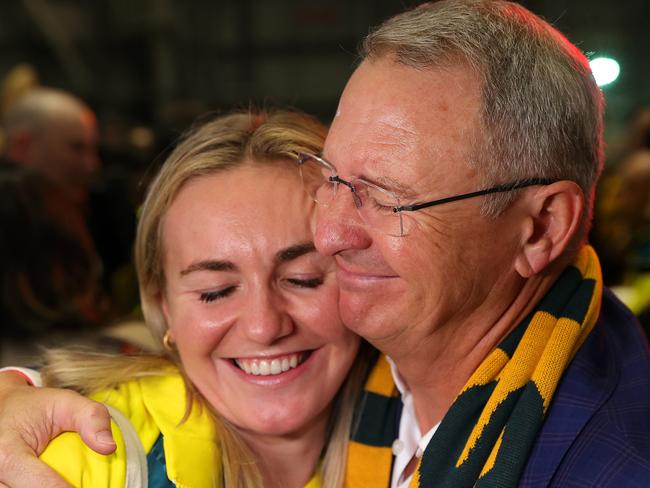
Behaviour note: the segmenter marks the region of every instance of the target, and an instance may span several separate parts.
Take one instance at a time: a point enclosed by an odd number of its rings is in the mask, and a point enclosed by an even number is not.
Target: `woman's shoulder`
[[[219,457],[215,421],[210,411],[186,385],[184,378],[177,369],[171,367],[158,373],[140,377],[117,385],[113,388],[97,392],[90,397],[105,404],[116,410],[131,424],[144,449],[145,454],[149,455],[154,446],[162,444],[167,475],[181,486],[216,486],[221,474],[215,462]],[[41,459],[51,466],[75,487],[123,487],[126,477],[125,434],[113,419],[111,427],[117,446],[115,453],[107,456],[98,454],[86,447],[77,433],[65,433],[57,437],[41,455]]]
[[[182,420],[185,410],[187,398],[187,389],[183,378],[178,369],[171,365],[161,370],[144,375],[119,384],[112,388],[96,392],[89,397],[94,400],[110,406],[120,411],[132,424],[142,441],[146,451],[153,445],[161,431],[159,425],[161,421],[165,424],[173,417],[177,417],[177,423]]]
[[[158,423],[161,412],[167,407],[172,416],[179,404],[185,405],[186,389],[183,379],[177,369],[171,367],[157,373],[126,381],[111,388],[94,393],[89,397],[109,406],[111,411],[119,413],[122,425],[125,420],[130,423],[141,443],[145,453],[149,452],[161,435],[161,429]],[[114,412],[111,424],[112,433],[117,445],[116,451],[110,455],[97,454],[85,445],[78,434],[73,432],[65,432],[54,439],[39,457],[65,478],[68,483],[76,487],[87,486],[111,488],[115,486],[123,487],[126,479],[126,447],[123,432],[114,419]],[[172,422],[170,417],[164,424]]]

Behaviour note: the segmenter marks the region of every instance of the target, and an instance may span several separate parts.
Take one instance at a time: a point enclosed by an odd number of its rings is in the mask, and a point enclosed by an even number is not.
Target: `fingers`
[[[0,449],[0,488],[32,488],[37,487],[60,488],[73,488],[68,484],[62,478],[46,465],[33,456],[33,453],[20,450],[15,450],[8,452],[4,449]]]
[[[0,407],[0,483],[11,488],[32,488],[36,487],[71,488],[64,480],[36,457],[43,451],[51,439],[65,431],[76,431],[90,448],[101,454],[107,454],[115,451],[115,445],[110,432],[110,417],[106,408],[100,404],[71,391],[20,386],[6,394]]]
[[[52,420],[58,431],[77,431],[86,445],[100,454],[110,454],[117,448],[111,432],[110,416],[105,406],[100,403],[93,401],[71,392],[71,397],[65,402],[58,402],[54,405]]]
[[[85,443],[92,449],[101,454],[109,454],[115,451],[116,445],[111,432],[110,416],[105,406],[99,403],[93,402],[93,404],[88,406],[82,418],[77,417],[75,423],[76,429]]]

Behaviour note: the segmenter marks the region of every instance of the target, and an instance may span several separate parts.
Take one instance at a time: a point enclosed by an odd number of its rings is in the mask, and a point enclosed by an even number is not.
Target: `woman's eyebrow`
[[[295,259],[306,254],[317,251],[316,250],[313,242],[309,241],[307,242],[299,243],[283,249],[277,252],[275,258],[276,265],[277,264],[285,263]]]
[[[180,272],[181,277],[193,272],[200,271],[235,271],[238,269],[236,265],[230,261],[220,260],[204,260],[192,264]]]

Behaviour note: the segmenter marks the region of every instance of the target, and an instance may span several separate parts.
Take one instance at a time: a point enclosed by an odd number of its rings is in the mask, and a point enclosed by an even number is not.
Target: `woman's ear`
[[[164,293],[160,292],[157,298],[161,312],[162,310],[163,317],[167,325],[170,323],[170,318],[169,305],[166,298],[165,297]]]
[[[529,198],[527,209],[528,213],[523,224],[522,247],[515,261],[515,268],[522,277],[527,278],[542,271],[568,248],[575,237],[581,226],[585,204],[584,194],[578,184],[572,181],[562,180],[540,188]]]
[[[163,345],[166,350],[170,351],[174,351],[175,338],[173,333],[169,326],[171,322],[170,319],[169,305],[164,295],[164,293],[160,293],[157,299],[165,322],[167,324],[167,328],[164,333],[163,338]]]

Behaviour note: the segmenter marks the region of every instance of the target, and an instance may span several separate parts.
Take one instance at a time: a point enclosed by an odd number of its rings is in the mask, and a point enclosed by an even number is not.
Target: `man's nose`
[[[261,345],[269,345],[274,343],[281,339],[290,335],[294,332],[295,326],[294,322],[290,314],[288,313],[286,301],[273,290],[267,290],[254,292],[249,301],[245,306],[245,312],[240,320],[240,326],[247,338],[251,341]]]
[[[356,208],[354,198],[349,188],[343,185],[339,185],[337,194],[327,206],[321,205],[316,206],[314,241],[316,247],[320,253],[330,256],[351,249],[364,249],[370,246],[372,241],[362,220]]]

